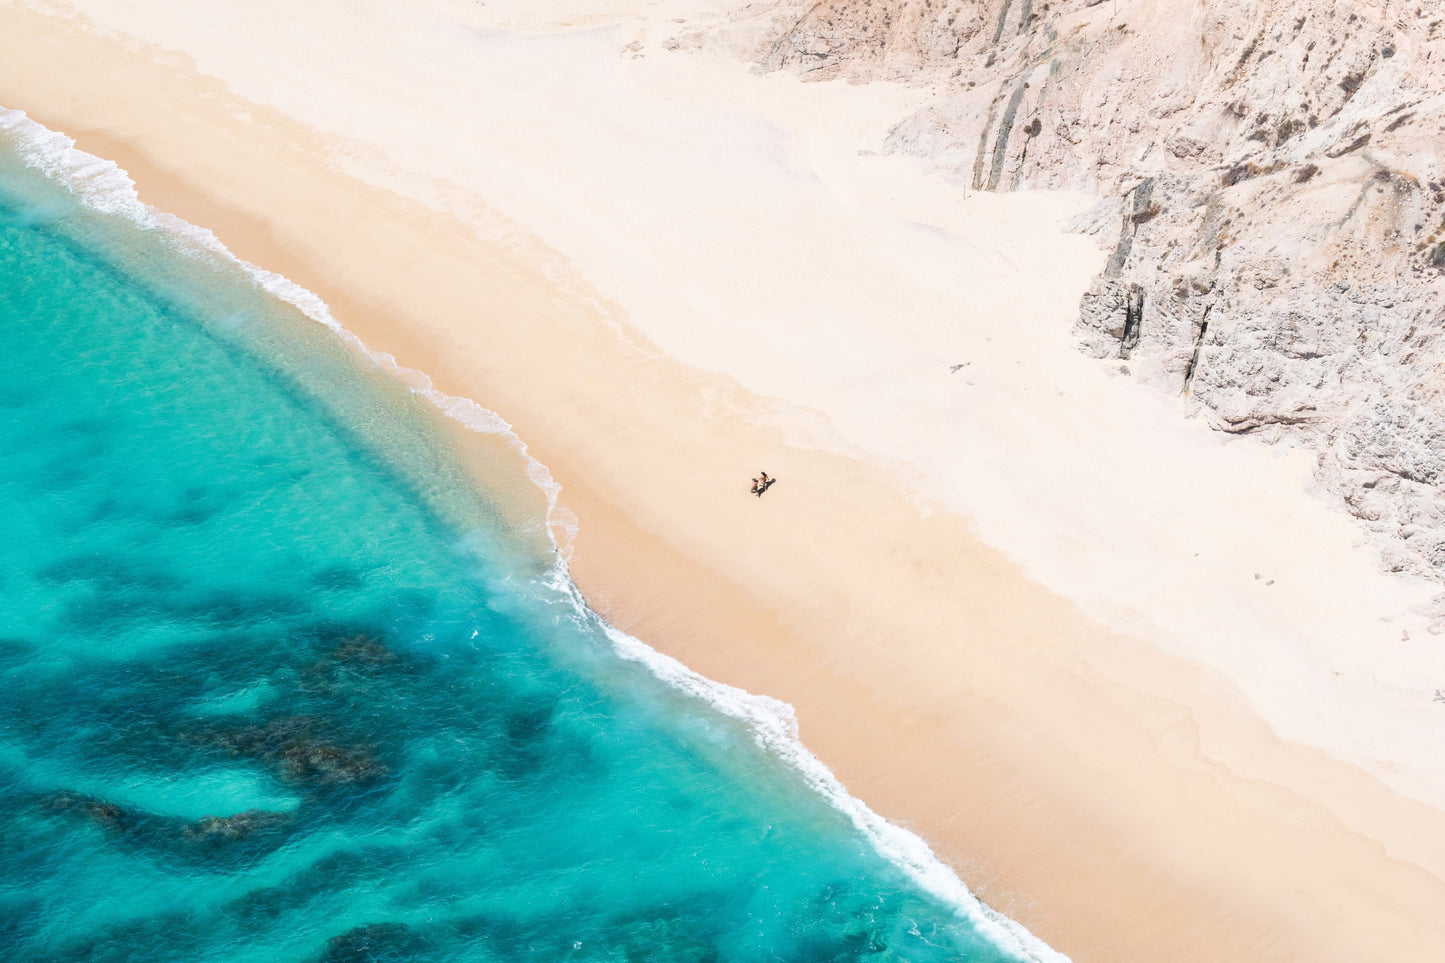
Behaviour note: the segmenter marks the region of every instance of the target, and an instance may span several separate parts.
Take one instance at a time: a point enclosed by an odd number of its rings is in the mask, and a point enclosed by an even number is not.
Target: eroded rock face
[[[888,149],[924,158],[942,174],[971,189],[1071,188],[1092,191],[1107,199],[1076,224],[1112,252],[1106,267],[1082,300],[1076,332],[1082,350],[1102,359],[1127,359],[1131,373],[1164,391],[1189,395],[1217,429],[1307,446],[1319,454],[1318,477],[1381,541],[1386,566],[1445,578],[1445,504],[1437,487],[1445,470],[1445,402],[1440,396],[1445,299],[1445,173],[1445,11],[1430,3],[1374,5],[1354,0],[839,0],[783,0],[744,7],[731,23],[689,38],[692,43],[728,46],[765,69],[793,69],[809,77],[928,83],[940,96],[891,132]]]

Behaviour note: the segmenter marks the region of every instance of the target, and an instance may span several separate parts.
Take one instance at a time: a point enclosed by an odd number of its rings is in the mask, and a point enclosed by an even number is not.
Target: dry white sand
[[[1058,229],[1092,200],[1075,194],[974,195],[923,173],[908,159],[875,155],[886,131],[926,95],[894,85],[804,85],[787,76],[752,77],[743,63],[662,49],[678,18],[698,18],[719,4],[633,0],[375,5],[364,13],[342,0],[229,4],[203,9],[182,0],[87,0],[76,5],[101,23],[183,51],[237,92],[346,139],[343,156],[352,172],[436,201],[419,173],[472,190],[565,256],[647,336],[676,359],[733,376],[747,389],[818,413],[817,422],[786,426],[805,444],[846,445],[895,467],[910,486],[973,519],[982,537],[1092,616],[1225,673],[1283,737],[1345,757],[1415,798],[1445,806],[1445,712],[1430,697],[1445,680],[1445,653],[1410,610],[1430,598],[1430,586],[1384,574],[1350,517],[1308,494],[1309,456],[1221,439],[1109,365],[1080,358],[1068,337],[1080,293],[1104,260],[1093,241]]]
[[[1212,768],[1135,771],[1134,799],[1119,800],[1113,839],[1177,816],[1179,839],[1190,829],[1179,801],[1193,799],[1224,828],[1246,817],[1210,809],[1209,792],[1240,800],[1251,783],[1318,808],[1395,859],[1445,877],[1445,709],[1430,696],[1445,680],[1445,656],[1410,610],[1430,597],[1428,586],[1384,575],[1351,519],[1310,494],[1304,457],[1218,437],[1183,416],[1182,406],[1073,351],[1068,332],[1081,292],[1104,258],[1091,239],[1059,231],[1091,199],[1066,195],[970,195],[876,150],[889,126],[922,101],[926,92],[884,86],[803,85],[786,76],[757,77],[729,59],[666,50],[676,19],[708,18],[715,4],[624,0],[357,5],[337,0],[201,5],[174,0],[85,0],[76,6],[100,25],[184,54],[238,98],[269,107],[330,137],[324,160],[351,175],[463,218],[483,240],[530,251],[540,242],[555,254],[531,266],[629,350],[666,355],[725,379],[700,379],[702,404],[733,417],[732,381],[761,399],[746,415],[799,449],[819,449],[881,466],[928,511],[952,512],[1039,585],[1172,661],[1147,656],[1137,644],[1080,641],[1057,659],[1085,663],[1102,699],[1124,701],[1111,686],[1183,708],[1184,718],[1139,731],[1164,745],[1178,734]],[[711,530],[692,517],[716,495],[681,470],[627,502],[627,462],[687,433],[655,434],[654,413],[635,411],[580,427],[614,434],[585,464],[594,477],[614,471],[612,498],[575,499],[583,530],[620,526],[607,509],[800,623],[813,618],[804,596],[869,587],[869,569],[895,561],[854,557],[849,572],[819,566],[808,579],[785,570],[788,558],[750,566],[748,539]],[[675,623],[645,611],[685,605],[684,593],[634,561],[608,558],[627,578],[582,566],[583,582],[665,648]],[[887,626],[892,668],[987,673],[912,624],[935,626],[949,614],[917,614],[936,600],[916,599]],[[482,301],[470,317],[413,324],[416,349],[484,353],[516,319]],[[817,525],[897,526],[900,558],[918,570],[955,544],[967,550],[966,528],[937,516],[938,546],[890,514],[860,520],[843,492]],[[790,507],[804,531],[804,470],[832,480],[854,477],[805,458],[763,465],[739,441],[726,487],[762,466],[785,478],[768,502]],[[699,667],[798,701],[808,740],[808,683],[714,655],[672,646]],[[1197,885],[1280,887],[1280,877],[1230,881],[1213,854],[1176,849],[1150,856]],[[67,116],[127,139],[153,162],[165,146],[100,98]],[[1098,779],[1111,777],[1108,725],[1063,752]],[[1347,912],[1356,895],[1343,888],[1288,910],[1297,926]],[[857,684],[868,650],[841,640],[812,654]],[[867,767],[848,781],[882,808],[928,821],[941,805],[880,799]],[[959,692],[915,679],[919,712],[946,714]],[[997,594],[1000,608],[1050,605],[1014,586]],[[1241,840],[1269,833],[1265,811],[1251,802]],[[1048,712],[1048,692],[1018,697],[1031,713]],[[879,597],[889,596],[897,571],[877,572]],[[244,107],[226,104],[231,125],[252,122]],[[956,627],[965,635],[998,628],[993,621]],[[442,378],[448,360],[418,364]],[[979,718],[960,707],[954,729]],[[1035,859],[1012,849],[989,860]],[[824,731],[815,746],[848,741]],[[662,403],[639,388],[637,406]],[[449,390],[468,393],[461,369]]]

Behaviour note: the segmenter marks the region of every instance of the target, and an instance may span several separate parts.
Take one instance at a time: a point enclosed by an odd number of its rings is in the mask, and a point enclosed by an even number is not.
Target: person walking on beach
[[[767,490],[771,485],[775,483],[776,479],[769,477],[765,471],[760,471],[758,478],[752,479],[753,486],[750,492],[760,498]]]

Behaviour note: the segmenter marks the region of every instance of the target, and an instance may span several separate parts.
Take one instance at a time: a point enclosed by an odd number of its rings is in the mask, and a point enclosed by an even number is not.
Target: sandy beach
[[[718,4],[629,0],[470,4],[435,2],[361,15],[332,0],[297,11],[269,1],[194,15],[184,3],[95,0],[72,7],[0,4],[0,100],[129,171],[144,202],[212,230],[234,253],[318,293],[347,328],[445,390],[500,413],[561,486],[557,531],[580,589],[616,625],[709,677],[793,704],[804,743],[874,810],[920,834],[980,897],[1077,961],[1426,960],[1445,942],[1445,710],[1430,695],[1445,679],[1445,662],[1419,614],[1430,587],[1383,571],[1353,521],[1310,491],[1308,458],[1241,440],[1227,445],[1119,369],[1075,353],[1069,333],[1080,295],[1106,256],[1093,237],[1062,230],[1095,199],[1071,194],[973,194],[877,151],[888,129],[920,103],[921,91],[885,85],[803,84],[712,53],[674,51],[673,35],[724,13]],[[490,468],[486,483],[536,506],[535,492]],[[758,468],[781,480],[761,501],[746,492]]]

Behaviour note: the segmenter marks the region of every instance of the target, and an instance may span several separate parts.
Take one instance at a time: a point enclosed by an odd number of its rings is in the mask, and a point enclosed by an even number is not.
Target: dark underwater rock
[[[387,769],[368,748],[354,745],[341,745],[327,736],[324,726],[314,717],[299,715],[274,719],[262,724],[233,728],[209,728],[190,730],[185,737],[214,745],[233,755],[257,759],[276,769],[284,779],[321,786],[368,784],[386,775]]]
[[[127,832],[135,830],[143,820],[143,817],[120,806],[85,794],[70,790],[59,790],[40,796],[39,807],[45,811],[69,814],[86,819],[111,832]]]
[[[378,639],[364,634],[360,634],[340,640],[332,651],[332,658],[339,663],[365,667],[373,667],[391,664],[397,660],[397,655]]]
[[[399,960],[410,958],[424,949],[424,944],[420,937],[404,923],[368,923],[330,938],[327,948],[320,958],[320,963],[372,963],[372,961]]]
[[[198,843],[230,842],[253,837],[259,834],[274,830],[288,822],[290,818],[286,813],[258,810],[249,810],[226,817],[207,816],[184,826],[182,834],[186,839]]]
[[[291,820],[291,814],[260,810],[250,810],[224,817],[208,816],[192,821],[144,812],[72,790],[60,790],[42,795],[37,804],[45,811],[68,814],[88,821],[113,834],[129,838],[155,848],[175,852],[190,849],[198,845],[216,845],[255,839],[280,828]]]
[[[318,646],[322,653],[318,660],[304,667],[301,673],[300,683],[303,690],[311,693],[354,698],[376,682],[383,672],[400,668],[402,658],[378,638],[365,632],[338,637],[333,634],[320,640]]]
[[[26,661],[31,655],[32,647],[25,639],[2,637],[0,641],[0,666],[14,666]],[[0,586],[3,586],[3,578],[0,578]]]
[[[353,591],[362,587],[364,580],[358,572],[342,566],[334,566],[315,573],[311,576],[311,583],[322,591]]]

